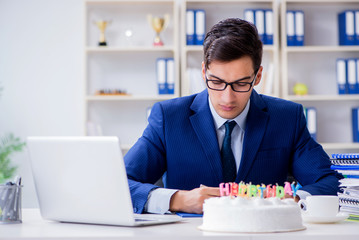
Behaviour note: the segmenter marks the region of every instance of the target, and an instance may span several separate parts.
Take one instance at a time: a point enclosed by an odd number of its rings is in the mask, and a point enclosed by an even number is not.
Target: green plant
[[[0,139],[0,183],[2,183],[7,180],[11,178],[14,174],[17,168],[16,166],[11,165],[11,161],[10,156],[15,152],[21,152],[25,146],[25,142],[21,142],[20,138],[14,137],[14,135],[10,133]]]

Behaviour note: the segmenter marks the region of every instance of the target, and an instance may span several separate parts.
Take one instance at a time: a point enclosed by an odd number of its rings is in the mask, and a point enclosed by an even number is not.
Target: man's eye
[[[248,85],[249,84],[251,83],[243,82],[237,82],[233,84],[239,87],[243,87]]]
[[[221,81],[212,80],[212,84],[217,85],[221,85],[224,83]]]

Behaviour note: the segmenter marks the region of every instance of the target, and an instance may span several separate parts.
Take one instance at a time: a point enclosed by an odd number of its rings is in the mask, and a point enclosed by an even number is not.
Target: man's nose
[[[236,92],[234,92],[230,85],[227,85],[226,89],[224,90],[223,91],[222,98],[224,99],[221,99],[227,101],[225,102],[230,102],[234,99]]]

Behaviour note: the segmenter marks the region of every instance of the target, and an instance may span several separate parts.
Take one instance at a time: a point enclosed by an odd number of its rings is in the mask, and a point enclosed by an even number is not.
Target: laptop
[[[117,137],[27,137],[27,145],[30,156],[30,161],[41,214],[44,219],[66,222],[129,226],[138,226],[169,223],[181,221],[183,219],[176,215],[134,214],[124,162],[118,139]]]

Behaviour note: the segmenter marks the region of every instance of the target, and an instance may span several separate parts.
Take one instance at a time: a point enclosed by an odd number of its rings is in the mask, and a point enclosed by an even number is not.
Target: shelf
[[[203,46],[201,45],[194,45],[192,46],[185,46],[184,49],[185,51],[190,52],[202,52],[203,50]],[[263,51],[273,52],[275,49],[276,48],[272,45],[263,45]],[[359,48],[358,46],[358,50],[359,52]]]
[[[174,50],[175,49],[171,46],[160,46],[156,47],[150,46],[141,46],[143,47],[137,46],[130,46],[126,47],[87,47],[86,50],[87,53],[109,53],[128,52],[151,52],[168,51],[173,52]]]
[[[271,3],[274,1],[272,0],[222,0],[224,1],[220,1],[221,5],[223,3]],[[218,4],[219,2],[218,0],[188,0],[185,2],[190,3],[214,3]]]
[[[312,95],[302,96],[288,95],[285,99],[293,101],[344,101],[359,100],[359,94],[355,94],[349,95],[351,94],[347,94],[343,95]]]
[[[357,149],[355,150],[359,151],[359,143],[321,143],[322,147],[327,150],[338,150],[336,149],[345,150],[350,150]]]
[[[121,4],[125,3],[134,4],[132,3],[141,4],[146,4],[149,2],[145,0],[86,0],[85,2],[88,4],[99,4],[103,5],[108,4]],[[174,1],[172,0],[154,0],[156,1],[151,0],[150,2],[151,4],[154,3],[171,3]]]
[[[178,96],[165,94],[166,95],[148,96],[135,95],[121,96],[87,96],[86,99],[88,101],[159,101],[171,99]]]
[[[292,52],[304,52],[302,53],[311,52],[359,52],[359,46],[293,46],[289,47],[285,47],[283,50],[289,53]]]
[[[287,3],[321,3],[325,4],[330,3],[340,4],[347,3],[358,3],[358,0],[340,0],[340,2],[337,0],[286,0]]]

